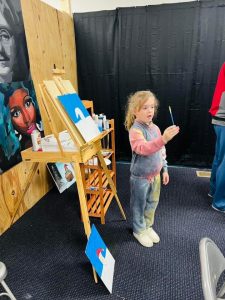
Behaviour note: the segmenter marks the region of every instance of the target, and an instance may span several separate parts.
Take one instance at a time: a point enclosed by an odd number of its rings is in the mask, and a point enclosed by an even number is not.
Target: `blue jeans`
[[[142,178],[131,175],[130,180],[131,195],[130,202],[132,216],[133,222],[133,232],[139,234],[146,230],[148,228],[152,226],[154,222],[155,211],[157,207],[159,201],[160,191],[161,184],[160,175],[157,175],[153,180],[153,182],[149,182],[147,179]]]
[[[213,162],[212,167],[210,182],[210,193],[213,197],[213,206],[221,210],[225,210],[225,126],[215,125],[214,124],[214,128],[216,135],[216,141],[215,154]]]

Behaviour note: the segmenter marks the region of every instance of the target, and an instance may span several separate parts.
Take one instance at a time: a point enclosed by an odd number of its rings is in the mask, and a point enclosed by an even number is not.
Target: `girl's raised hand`
[[[178,134],[180,129],[179,126],[173,125],[165,129],[164,134],[163,132],[162,138],[165,144],[171,140],[172,138]]]

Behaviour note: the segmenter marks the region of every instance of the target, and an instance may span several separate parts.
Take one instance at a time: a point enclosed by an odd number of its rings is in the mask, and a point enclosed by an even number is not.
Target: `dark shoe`
[[[210,206],[215,210],[220,212],[225,213],[225,210],[223,210],[219,209],[212,205]]]

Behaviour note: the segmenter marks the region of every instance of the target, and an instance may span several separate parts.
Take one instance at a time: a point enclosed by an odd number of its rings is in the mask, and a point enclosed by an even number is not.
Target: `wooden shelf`
[[[84,183],[87,202],[88,213],[89,217],[94,217],[101,218],[101,223],[104,224],[105,222],[105,216],[112,200],[114,199],[115,193],[110,187],[107,177],[97,157],[93,156],[84,166],[84,172],[83,179]],[[101,143],[102,147],[101,152],[105,160],[106,159],[111,159],[111,164],[107,166],[109,173],[116,189],[116,172],[115,151],[114,120],[109,120],[110,128],[102,133],[102,138]],[[107,156],[103,154],[107,152]]]
[[[108,188],[108,181],[106,176],[104,172],[103,171],[95,170],[89,177],[86,181],[86,187],[87,201],[88,213],[90,217],[96,217],[101,218],[103,214],[104,217],[114,196],[114,194],[110,188]],[[114,173],[115,172],[111,171],[110,170],[110,175],[113,179]],[[99,181],[99,178],[101,178],[102,182],[100,185]],[[101,189],[101,194],[100,192]]]
[[[105,189],[107,188],[108,182],[107,178],[103,170],[96,169],[89,177],[86,181],[86,185],[85,183],[86,188],[86,192],[91,194],[91,193],[99,190],[100,188]],[[109,173],[111,177],[112,179],[114,175],[114,171],[110,170],[109,169]],[[99,181],[100,175],[102,181],[101,185],[99,185]],[[94,187],[93,188],[93,189],[90,188]]]
[[[105,216],[111,202],[114,196],[113,192],[109,190],[107,190],[103,192],[103,202],[101,205],[101,199],[100,195],[92,195],[89,201],[87,201],[88,211],[88,213],[90,217],[94,217],[101,218],[102,212],[104,215]]]

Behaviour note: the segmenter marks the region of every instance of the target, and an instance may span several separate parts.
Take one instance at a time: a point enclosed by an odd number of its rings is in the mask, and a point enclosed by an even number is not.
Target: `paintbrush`
[[[175,125],[172,112],[171,107],[169,105],[169,110],[171,118],[172,124]]]

